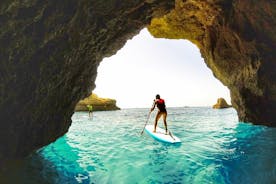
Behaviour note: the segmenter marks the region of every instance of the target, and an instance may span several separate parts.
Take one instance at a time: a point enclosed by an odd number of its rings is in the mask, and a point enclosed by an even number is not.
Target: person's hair
[[[156,99],[160,99],[160,95],[158,93],[156,96]]]

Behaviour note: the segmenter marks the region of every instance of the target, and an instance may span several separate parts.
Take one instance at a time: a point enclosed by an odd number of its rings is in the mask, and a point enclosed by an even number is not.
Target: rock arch
[[[276,21],[274,8],[276,7],[276,3],[269,1],[253,1],[249,0],[243,1],[239,0],[210,2],[206,1],[177,1],[175,9],[168,14],[161,18],[153,19],[149,29],[154,36],[158,37],[162,37],[174,39],[188,39],[195,43],[200,49],[201,53],[204,58],[206,63],[220,81],[230,89],[233,107],[237,110],[240,121],[251,122],[255,124],[261,124],[271,126],[276,126],[276,102],[275,104],[276,96],[276,61],[275,63],[276,54],[274,51],[276,48]]]
[[[154,36],[175,39],[189,39],[198,46],[207,64],[212,70],[215,76],[231,89],[232,103],[238,112],[240,120],[260,124],[275,126],[276,76],[275,68],[276,28],[276,3],[268,0],[255,1],[251,0],[230,0],[201,1],[179,0],[175,2],[171,0],[148,0],[126,1],[109,0],[105,1],[87,0],[50,1],[30,0],[22,1],[12,0],[0,2],[0,129],[0,159],[20,157],[27,155],[32,151],[49,143],[66,133],[71,123],[71,117],[76,103],[82,98],[88,95],[95,86],[94,83],[99,63],[104,57],[112,55],[123,46],[126,41],[150,24],[149,29]]]

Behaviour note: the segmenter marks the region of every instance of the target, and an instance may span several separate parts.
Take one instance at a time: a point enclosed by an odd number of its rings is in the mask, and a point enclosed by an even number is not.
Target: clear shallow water
[[[243,123],[239,123],[234,109],[213,110],[207,107],[199,108],[168,108],[168,128],[182,140],[182,144],[178,145],[165,144],[154,140],[145,133],[140,137],[140,133],[146,120],[149,109],[126,109],[118,111],[94,112],[93,119],[89,118],[87,113],[78,112],[73,115],[72,119],[73,123],[67,134],[53,143],[43,148],[25,160],[20,166],[6,171],[5,176],[6,180],[21,183],[116,183],[204,183],[276,183],[276,128],[271,128]],[[155,113],[153,113],[149,122],[153,122]],[[159,126],[163,127],[163,122],[159,121]]]

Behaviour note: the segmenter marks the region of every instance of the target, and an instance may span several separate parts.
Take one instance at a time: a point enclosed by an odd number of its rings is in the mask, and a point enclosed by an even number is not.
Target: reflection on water
[[[69,132],[54,143],[43,148],[19,163],[14,163],[0,173],[0,183],[49,183],[53,184],[66,183],[72,184],[79,183],[220,183],[276,183],[276,133],[276,129],[243,123],[238,123],[236,113],[233,109],[215,110],[206,107],[204,108],[168,108],[168,125],[170,130],[182,140],[182,144],[174,145],[162,143],[154,140],[145,133],[141,137],[140,133],[146,120],[148,109],[127,109],[119,111],[99,112],[94,112],[93,120],[89,118],[87,113],[75,113],[72,118],[73,122]],[[153,122],[154,116],[153,114],[149,122]],[[159,124],[162,128],[163,124],[160,120]]]
[[[262,126],[253,126],[249,124],[241,123],[235,129],[235,136],[234,140],[227,145],[229,150],[231,150],[231,152],[225,155],[221,159],[226,170],[223,171],[223,174],[227,175],[229,183],[236,183],[240,182],[245,183],[276,183],[276,157],[273,155],[276,155],[276,144],[275,140],[276,136],[276,129]]]

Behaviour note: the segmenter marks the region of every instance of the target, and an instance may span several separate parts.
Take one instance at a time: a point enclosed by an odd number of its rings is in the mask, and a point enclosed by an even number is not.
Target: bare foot
[[[153,130],[153,133],[156,133],[156,130]]]

